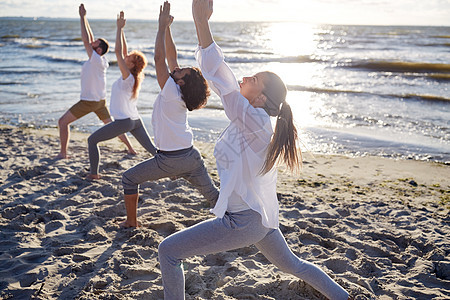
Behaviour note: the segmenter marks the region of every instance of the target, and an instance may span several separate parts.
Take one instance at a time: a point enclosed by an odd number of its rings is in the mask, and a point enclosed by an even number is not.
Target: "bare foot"
[[[86,177],[87,180],[97,180],[101,178],[101,176],[97,174],[88,174]]]
[[[127,154],[133,155],[137,155],[137,152],[133,149],[128,149]]]
[[[57,159],[67,159],[70,157],[65,153],[61,153],[61,152],[54,158]]]
[[[139,222],[137,222],[133,223],[128,221],[129,220],[126,220],[122,222],[118,225],[123,228],[135,228],[133,227],[138,228],[142,226]]]

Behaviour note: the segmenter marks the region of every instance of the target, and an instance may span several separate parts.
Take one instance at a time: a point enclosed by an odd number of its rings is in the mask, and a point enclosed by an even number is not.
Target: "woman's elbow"
[[[165,60],[165,56],[160,53],[155,53],[154,58],[154,60],[155,64],[156,64]]]

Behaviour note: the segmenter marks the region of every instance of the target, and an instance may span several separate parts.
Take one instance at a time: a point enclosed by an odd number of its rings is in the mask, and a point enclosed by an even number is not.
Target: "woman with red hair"
[[[108,124],[99,129],[88,138],[90,167],[90,173],[87,179],[100,179],[98,174],[100,154],[98,146],[99,142],[111,139],[129,131],[145,149],[153,155],[156,155],[156,149],[152,142],[150,137],[144,126],[137,109],[137,101],[139,92],[144,76],[143,70],[147,65],[147,60],[143,53],[139,51],[128,52],[126,40],[123,29],[126,23],[123,10],[118,16],[117,21],[117,29],[115,51],[119,68],[121,72],[121,76],[113,83],[111,91],[110,109],[111,115],[114,119],[114,122]]]

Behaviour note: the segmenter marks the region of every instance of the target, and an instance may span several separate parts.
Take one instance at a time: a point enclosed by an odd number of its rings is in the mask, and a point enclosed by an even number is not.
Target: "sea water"
[[[289,90],[287,100],[291,105],[299,131],[303,150],[318,153],[357,155],[375,155],[446,162],[450,160],[450,27],[363,26],[313,25],[298,23],[241,22],[227,23],[211,22],[215,41],[223,50],[226,60],[238,79],[265,70],[273,71],[282,77]],[[80,35],[80,23],[78,19],[46,19],[0,18],[0,123],[39,128],[56,128],[59,117],[79,100],[81,67],[87,56]],[[153,104],[160,89],[157,83],[153,62],[157,22],[128,20],[125,29],[129,50],[141,50],[149,60],[138,102],[138,109],[148,130],[152,135],[151,120]],[[219,98],[213,94],[205,109],[189,113],[189,121],[197,140],[213,142],[228,123]],[[193,22],[173,22],[172,33],[178,50],[179,64],[183,66],[198,66],[193,55],[197,45]],[[112,84],[120,75],[114,52],[116,20],[91,20],[90,24],[96,38],[103,37],[110,41],[111,49],[106,56],[111,64],[107,72],[107,102]],[[71,124],[74,130],[93,132],[102,125],[95,114],[90,114]]]

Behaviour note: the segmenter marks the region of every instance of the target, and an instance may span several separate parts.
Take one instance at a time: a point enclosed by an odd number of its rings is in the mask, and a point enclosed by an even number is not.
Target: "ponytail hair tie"
[[[288,122],[286,118],[282,116],[278,116],[277,118],[277,122],[278,120],[283,121],[287,126],[288,124]]]

